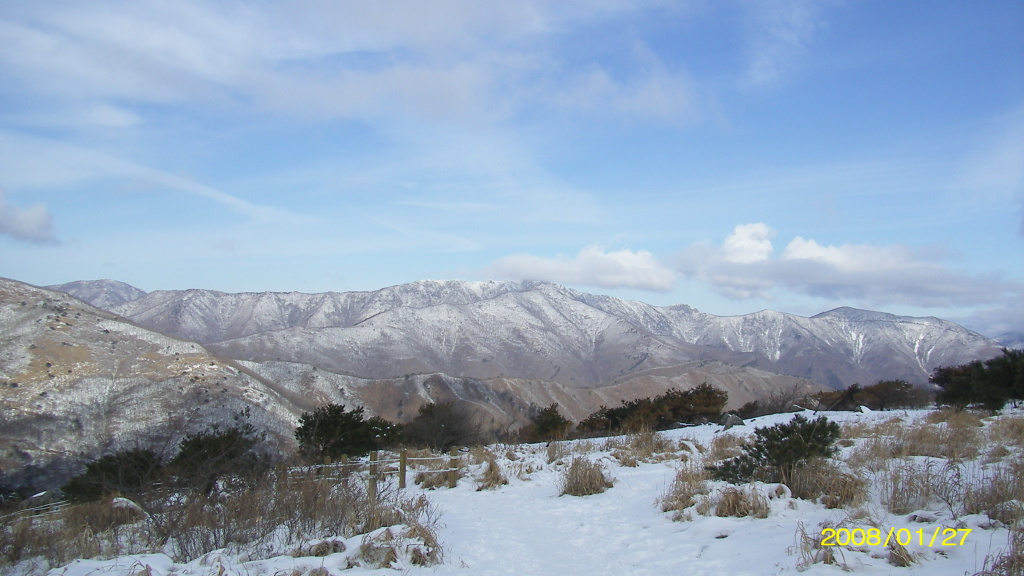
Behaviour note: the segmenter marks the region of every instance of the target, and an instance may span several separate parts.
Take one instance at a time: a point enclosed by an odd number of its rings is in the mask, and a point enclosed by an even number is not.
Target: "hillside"
[[[50,485],[81,465],[82,461],[121,447],[137,444],[171,446],[184,434],[224,420],[246,407],[251,407],[255,423],[270,433],[272,442],[290,444],[292,423],[301,411],[287,391],[228,360],[217,357],[198,344],[166,336],[138,326],[64,294],[0,278],[0,470],[9,484]]]

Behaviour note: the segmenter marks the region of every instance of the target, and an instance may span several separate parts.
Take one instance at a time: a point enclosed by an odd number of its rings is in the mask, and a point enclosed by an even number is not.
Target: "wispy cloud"
[[[647,251],[618,250],[608,251],[598,246],[587,246],[573,257],[561,256],[546,258],[524,254],[507,256],[493,263],[485,272],[489,276],[498,278],[540,280],[562,283],[612,288],[630,288],[655,291],[669,291],[675,282],[675,273]]]
[[[295,2],[256,9],[239,4],[188,2],[165,3],[141,1],[127,4],[69,4],[36,8],[26,5],[10,10],[0,26],[0,42],[8,48],[0,54],[0,70],[53,109],[63,107],[70,122],[131,125],[139,120],[133,107],[187,103],[219,108],[281,112],[315,118],[407,117],[429,121],[438,119],[476,122],[546,102],[573,113],[610,113],[660,119],[686,119],[693,111],[692,91],[682,75],[667,70],[650,54],[634,54],[636,76],[618,80],[599,67],[569,64],[555,52],[561,35],[577,23],[645,9],[643,2],[436,2],[427,7],[415,2],[396,1],[337,5],[320,2]],[[76,105],[83,101],[95,103],[90,109]]]
[[[740,83],[749,86],[765,86],[778,82],[794,68],[813,40],[822,23],[820,15],[823,6],[829,2],[798,0],[757,0],[750,3],[750,51],[748,64]]]
[[[0,235],[8,236],[18,240],[43,244],[52,244],[57,242],[53,227],[52,217],[45,205],[38,204],[22,209],[7,204],[4,191],[0,189]]]
[[[978,302],[996,302],[1024,298],[1024,285],[994,276],[975,276],[948,267],[941,262],[918,254],[906,246],[896,245],[881,246],[864,244],[824,245],[813,240],[795,236],[775,258],[771,241],[775,234],[768,226],[759,223],[738,225],[721,246],[693,245],[676,257],[677,270],[688,279],[708,284],[720,294],[733,299],[770,299],[782,292],[791,292],[838,301],[854,301],[870,307],[897,305],[942,308],[974,305]]]

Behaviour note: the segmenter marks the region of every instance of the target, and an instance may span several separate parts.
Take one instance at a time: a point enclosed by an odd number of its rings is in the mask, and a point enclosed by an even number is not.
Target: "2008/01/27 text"
[[[823,528],[821,532],[822,536],[821,546],[888,546],[894,541],[904,547],[915,542],[919,545],[928,547],[941,546],[962,546],[973,529],[961,529],[937,527],[930,534],[923,529],[913,530],[906,528],[897,529],[893,526],[886,534],[880,528]]]

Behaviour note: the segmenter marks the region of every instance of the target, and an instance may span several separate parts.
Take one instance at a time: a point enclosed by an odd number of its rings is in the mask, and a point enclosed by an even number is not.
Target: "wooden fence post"
[[[449,488],[455,488],[458,480],[458,470],[459,466],[458,459],[458,452],[456,447],[452,447],[450,453],[449,461],[448,480]]]
[[[371,451],[370,453],[368,485],[368,494],[371,506],[376,505],[377,497],[377,465],[378,455],[377,451]]]
[[[403,448],[400,452],[399,459],[399,489],[401,490],[406,488],[407,460],[407,450]]]

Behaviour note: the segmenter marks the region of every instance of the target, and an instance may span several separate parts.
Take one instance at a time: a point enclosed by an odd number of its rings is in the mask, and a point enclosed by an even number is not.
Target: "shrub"
[[[327,404],[310,413],[304,413],[300,418],[295,434],[301,454],[308,459],[338,458],[344,455],[353,456],[364,455],[374,450],[391,446],[397,442],[400,428],[396,425],[376,416],[366,419],[363,407],[357,407],[348,412],[344,405]]]
[[[474,422],[471,414],[465,407],[450,402],[438,404],[432,403],[421,406],[416,417],[402,427],[403,438],[411,445],[444,452],[455,446],[465,446],[481,444],[483,436],[479,425]]]
[[[561,415],[555,402],[541,410],[531,417],[531,422],[520,431],[520,436],[527,442],[544,442],[563,439],[567,436],[572,423]]]
[[[926,406],[929,402],[929,393],[924,390],[902,380],[882,380],[873,385],[862,387],[858,384],[854,384],[843,390],[839,390],[820,392],[810,397],[817,403],[817,409],[824,410],[853,411],[862,406],[875,410],[888,410],[900,408],[917,408]]]
[[[1003,355],[984,361],[976,361],[956,366],[938,368],[928,380],[942,389],[936,396],[936,403],[962,408],[977,403],[989,410],[1000,410],[1009,399],[1017,400],[1024,399],[1024,351],[1004,349]]]
[[[148,490],[159,478],[163,470],[162,460],[151,450],[141,449],[130,449],[106,455],[86,465],[85,471],[72,479],[62,487],[63,496],[72,502],[82,502],[97,501],[111,494],[122,494],[132,498]]]
[[[214,490],[217,480],[227,476],[249,480],[260,477],[266,470],[268,465],[267,459],[261,454],[261,445],[266,435],[248,422],[249,414],[247,410],[235,416],[235,424],[222,430],[218,424],[205,431],[190,434],[181,440],[178,453],[168,464],[167,469],[178,485],[187,488],[201,488],[207,495]]]
[[[766,481],[789,483],[795,469],[815,457],[829,457],[837,451],[833,444],[840,438],[840,426],[824,417],[811,421],[798,414],[788,423],[782,423],[766,428],[757,428],[754,433],[756,439],[742,446],[743,454],[709,467],[709,470],[716,479],[737,483],[750,482],[755,476]]]
[[[559,481],[560,495],[585,496],[604,492],[608,488],[612,487],[612,483],[600,465],[585,457],[576,456],[572,459],[569,465],[563,472]]]
[[[615,408],[601,407],[578,425],[578,430],[586,434],[593,434],[615,432],[634,432],[642,430],[663,430],[675,427],[681,423],[701,423],[715,420],[720,417],[723,409],[728,400],[728,394],[704,383],[687,391],[669,390],[657,397],[623,401],[621,406]]]

